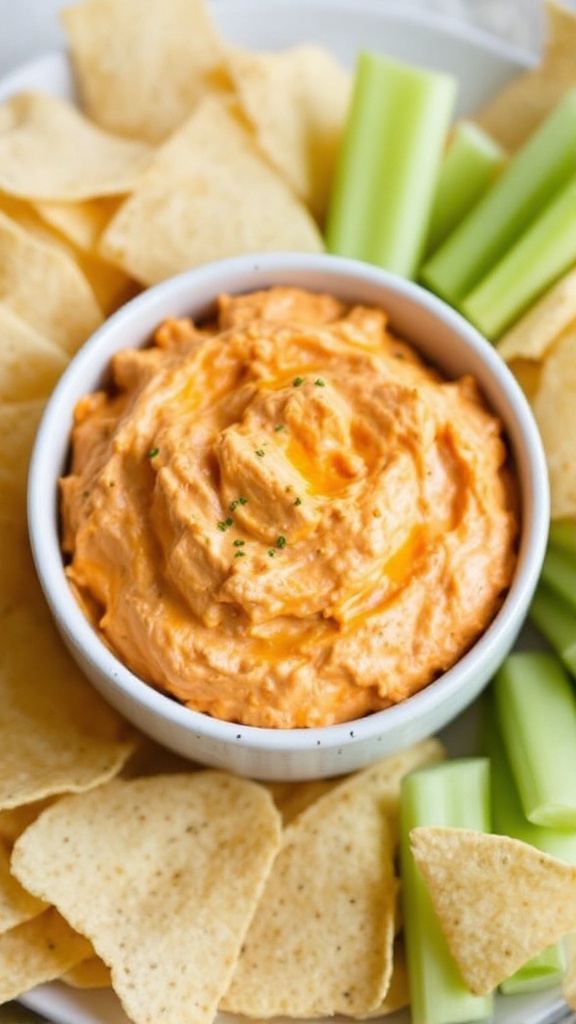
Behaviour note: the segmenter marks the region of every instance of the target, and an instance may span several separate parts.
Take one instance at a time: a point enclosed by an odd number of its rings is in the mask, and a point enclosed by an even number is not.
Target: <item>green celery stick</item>
[[[542,209],[570,179],[574,172],[574,156],[576,148],[576,88],[568,91],[560,102],[507,164],[495,183],[473,208],[464,220],[424,265],[421,270],[421,278],[428,287],[456,306],[471,292],[523,233]]]
[[[456,92],[456,80],[451,76],[406,65],[365,51],[357,61],[351,106],[336,168],[326,224],[326,244],[330,252],[363,260],[410,278],[414,277],[422,257],[438,171],[453,110]]]
[[[546,552],[541,573],[541,580],[555,593],[561,597],[571,609],[576,621],[576,556],[549,543]]]
[[[401,799],[401,855],[404,926],[409,975],[412,1024],[459,1024],[463,1021],[479,1021],[490,1018],[493,1004],[490,996],[480,997],[472,994],[466,986],[452,957],[435,913],[423,878],[410,850],[409,834],[412,828],[423,825],[453,826],[485,831],[490,829],[489,800],[489,763],[487,758],[461,758],[412,771],[402,780]]]
[[[553,198],[543,211],[495,266],[459,304],[460,311],[490,339],[495,340],[576,261],[576,172],[571,179]]]
[[[567,552],[576,557],[576,519],[565,518],[551,521],[549,536],[550,541],[555,547]]]
[[[493,708],[488,718],[487,752],[490,759],[492,822],[493,832],[510,836],[530,844],[544,852],[573,864],[576,864],[576,831],[550,829],[535,825],[528,821],[523,812]],[[538,990],[560,984],[565,967],[565,956],[562,944],[557,943],[531,959],[500,986],[503,994],[514,994]]]
[[[456,122],[449,145],[440,166],[426,243],[426,254],[431,254],[457,226],[494,181],[498,172],[503,168],[505,159],[504,151],[500,145],[472,121],[463,120]]]
[[[514,779],[525,815],[534,824],[559,829],[576,829],[576,694],[560,660],[553,654],[541,652],[516,652],[507,658],[492,682],[497,718]]]
[[[529,612],[529,617],[549,643],[570,673],[576,677],[576,615],[574,610],[562,596],[556,593],[540,581],[532,601]]]

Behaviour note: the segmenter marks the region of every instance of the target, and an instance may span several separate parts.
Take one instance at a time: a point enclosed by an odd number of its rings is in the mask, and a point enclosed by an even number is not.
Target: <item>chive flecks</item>
[[[325,387],[325,382],[322,378],[317,378],[314,382],[316,386],[321,387]]]
[[[245,545],[245,541],[242,539],[237,539],[233,541],[233,545],[236,547],[242,547]]]
[[[157,447],[153,447],[147,452],[147,457],[150,459],[157,457],[159,453],[159,448]]]
[[[222,521],[219,521],[217,525],[219,530],[223,533],[233,525],[233,518],[229,517]]]
[[[257,449],[256,451],[255,449],[255,454],[259,457],[264,457],[265,453],[263,449]]]
[[[302,501],[300,497],[297,497],[294,502],[294,506],[300,506],[302,503]]]
[[[292,383],[294,387],[300,387],[304,382],[304,378],[298,376],[294,378]]]
[[[276,546],[277,544],[277,548],[281,549],[285,548],[285,547],[287,543],[286,539],[284,536],[280,535],[277,539]]]

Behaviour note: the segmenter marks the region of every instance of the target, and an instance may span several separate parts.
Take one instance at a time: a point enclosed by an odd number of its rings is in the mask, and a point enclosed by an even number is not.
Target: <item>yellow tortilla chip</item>
[[[61,348],[37,332],[30,324],[23,320],[0,302],[0,402],[19,402],[48,397],[59,377],[68,364],[68,358]]]
[[[13,220],[0,211],[0,302],[45,337],[62,348],[68,354],[74,353],[87,338],[102,322],[103,316],[92,289],[73,259],[64,252],[36,238]]]
[[[8,846],[0,840],[0,935],[39,914],[46,908],[46,903],[34,896],[21,886],[10,870],[10,851]]]
[[[100,254],[142,284],[150,285],[188,268],[228,256],[268,250],[321,252],[324,244],[312,216],[294,195],[281,176],[266,163],[248,130],[224,103],[214,99],[206,99],[185,125],[159,149],[149,169],[131,195],[124,203],[102,236]]]
[[[0,672],[0,809],[12,808],[59,793],[82,791],[103,783],[118,773],[134,748],[135,743],[121,717],[105,703],[87,682],[69,655],[58,635],[42,598],[38,597],[25,605],[8,608],[0,623],[0,646],[3,654]]]
[[[71,103],[46,93],[27,92],[18,94],[7,100],[0,112],[0,189],[11,195],[30,200],[75,201],[110,195],[120,195],[130,190],[152,155],[150,147],[138,141],[120,138],[99,128],[82,115]]]
[[[160,776],[114,782],[77,797],[61,799],[26,830],[14,846],[12,870],[27,888],[53,903],[76,928],[91,939],[97,953],[111,969],[112,984],[131,1020],[138,1024],[177,1019],[182,1024],[212,1024],[221,995],[225,992],[248,926],[280,842],[280,820],[269,793],[257,783],[209,770],[189,774]],[[62,859],[64,839],[67,853]]]
[[[0,445],[4,453],[0,463],[0,524],[14,524],[26,528],[26,497],[28,465],[39,421],[45,406],[45,398],[39,398],[13,403],[0,403]],[[20,556],[20,544],[17,552]]]
[[[551,0],[547,0],[545,7],[546,24],[544,53],[538,66],[516,77],[502,90],[475,117],[476,123],[511,152],[519,148],[557,104],[568,89],[576,84],[576,63],[573,58],[576,47],[576,14],[569,7]]]
[[[283,842],[246,939],[231,985],[221,1005],[224,1010],[263,1019],[285,1014],[303,1018],[343,1013],[355,1016],[366,1015],[381,1005],[390,986],[393,968],[397,881],[394,871],[396,823],[388,821],[388,809],[397,814],[401,776],[414,765],[441,757],[441,746],[431,741],[389,758],[339,783],[300,813],[285,830]]]
[[[541,367],[538,389],[532,401],[532,408],[539,427],[545,451],[549,474],[551,493],[551,518],[576,517],[576,406],[575,402],[576,388],[576,323],[557,340]]]
[[[576,267],[557,281],[498,341],[497,348],[503,359],[509,363],[514,359],[533,360],[541,360],[559,336],[572,324],[576,325]]]
[[[51,804],[52,798],[31,803],[6,810],[0,811],[0,842],[3,842],[11,848],[14,842],[19,836],[37,817],[39,813]]]
[[[40,201],[33,204],[35,210],[43,220],[82,252],[95,253],[102,232],[119,207],[121,200],[116,197],[103,197],[103,198],[73,202],[58,202]]]
[[[90,943],[72,929],[52,907],[42,914],[0,935],[0,1004],[16,998],[37,985],[57,979],[66,970],[90,956],[91,950]]]
[[[211,20],[208,5],[199,0],[146,0],[145,15],[140,0],[87,0],[64,9],[61,18],[68,41],[83,108],[92,120],[110,131],[158,143],[182,124],[208,89],[222,81],[222,45]]]
[[[324,49],[311,45],[302,45],[282,52],[259,54],[233,49],[228,52],[227,64],[242,107],[255,131],[258,142],[268,158],[312,212],[319,223],[323,222],[327,210],[334,167],[348,111],[351,92],[351,75]]]
[[[107,988],[111,986],[111,977],[110,970],[99,957],[95,956],[78,964],[73,967],[61,976],[60,980],[72,987],[83,989],[94,989]]]
[[[537,392],[540,382],[542,364],[540,361],[518,358],[512,358],[508,364],[511,371],[520,385],[529,401],[532,402]]]
[[[96,233],[96,216],[91,226],[86,217],[84,234],[82,234],[82,210],[93,210],[89,203],[68,204],[68,218],[61,212],[66,208],[66,204],[30,203],[0,193],[0,210],[41,243],[71,259],[78,268],[103,314],[108,315],[136,293],[138,287],[122,271],[102,260],[97,253],[97,245],[100,232]],[[72,236],[76,235],[83,243],[89,241],[93,231],[94,247],[89,250],[77,244]],[[116,201],[110,209],[110,216],[100,223],[102,229],[120,204]]]
[[[487,834],[465,829],[434,827],[412,829],[410,836],[412,852],[423,875],[435,910],[453,956],[465,982],[474,994],[488,994],[535,955],[576,929],[576,868],[540,851],[528,844],[506,836]]]

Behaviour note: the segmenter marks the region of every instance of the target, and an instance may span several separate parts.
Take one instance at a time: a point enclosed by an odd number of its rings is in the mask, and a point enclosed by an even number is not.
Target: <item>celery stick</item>
[[[379,265],[406,277],[414,277],[422,256],[437,175],[455,100],[456,82],[452,76],[413,67],[366,52],[358,57],[350,111],[335,173],[326,226],[326,243],[329,251]]]
[[[460,303],[459,308],[489,339],[495,340],[544,292],[576,262],[576,173],[569,182],[561,189],[543,211],[496,265]]]
[[[557,594],[546,585],[540,582],[532,601],[529,612],[529,617],[549,643],[570,673],[576,677],[576,615],[574,611],[561,595]]]
[[[567,552],[576,557],[576,519],[565,518],[551,521],[549,536],[550,541],[555,547]]]
[[[576,617],[576,557],[565,551],[560,550],[549,543],[547,549],[542,567],[541,580],[555,593],[562,598],[572,610],[574,616]]]
[[[487,752],[490,758],[491,772],[492,824],[494,832],[510,836],[530,844],[546,853],[571,863],[576,863],[576,831],[550,829],[535,825],[528,821],[523,812],[493,708],[488,720]],[[565,956],[562,944],[558,943],[532,958],[499,987],[504,994],[513,994],[538,990],[560,984],[565,966]]]
[[[401,792],[401,850],[404,914],[404,926],[409,976],[412,1024],[459,1024],[463,1021],[479,1021],[491,1017],[492,998],[473,995],[466,986],[451,955],[434,910],[423,878],[410,850],[409,835],[412,828],[421,825],[439,825],[469,828],[485,831],[489,830],[489,761],[485,758],[463,758],[416,770],[404,777]]]
[[[559,829],[576,828],[576,695],[561,662],[555,655],[541,652],[518,652],[509,656],[495,676],[492,685],[498,722],[513,775],[525,815],[532,823]]]
[[[504,164],[505,155],[501,146],[473,122],[461,119],[455,126],[448,149],[443,158],[439,171],[427,238],[426,250],[429,255],[443,242],[491,185]]]
[[[568,91],[562,100],[508,163],[495,183],[473,208],[467,217],[423,266],[420,276],[427,286],[455,305],[471,292],[527,228],[543,207],[570,179],[574,171],[574,154],[576,143],[576,88]]]

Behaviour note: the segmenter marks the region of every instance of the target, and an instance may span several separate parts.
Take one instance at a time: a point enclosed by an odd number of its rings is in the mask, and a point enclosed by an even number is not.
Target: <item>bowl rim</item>
[[[527,613],[530,600],[538,580],[548,537],[550,502],[546,460],[539,432],[527,399],[513,375],[491,344],[460,314],[422,286],[377,267],[353,259],[327,254],[280,253],[229,257],[188,270],[143,291],[107,319],[82,346],[60,378],[45,407],[35,438],[29,469],[27,499],[28,531],[35,567],[49,607],[66,642],[83,657],[99,676],[105,675],[116,691],[125,693],[131,702],[200,739],[243,745],[262,752],[296,753],[374,739],[396,728],[404,729],[410,721],[430,714],[473,681],[480,663],[494,663],[499,651],[512,646]],[[74,383],[102,349],[98,365],[104,371],[114,350],[130,346],[130,342],[112,347],[109,341],[140,315],[147,316],[160,304],[166,305],[190,287],[207,289],[213,298],[223,289],[214,287],[220,279],[253,273],[273,276],[284,271],[300,273],[311,268],[323,274],[343,274],[353,283],[368,282],[414,302],[433,316],[441,318],[486,365],[511,409],[524,447],[526,480],[522,481],[522,506],[527,495],[531,499],[528,515],[523,516],[518,562],[510,589],[491,624],[462,657],[441,676],[400,703],[355,720],[327,726],[283,730],[245,725],[218,719],[189,708],[139,678],[114,655],[85,617],[66,579],[58,537],[56,483],[51,468],[55,462],[45,455],[54,448],[66,450],[61,433],[62,408],[72,409],[70,398]],[[47,494],[50,498],[52,517],[47,531]],[[166,315],[159,311],[157,323]],[[329,280],[323,287],[330,290]]]

